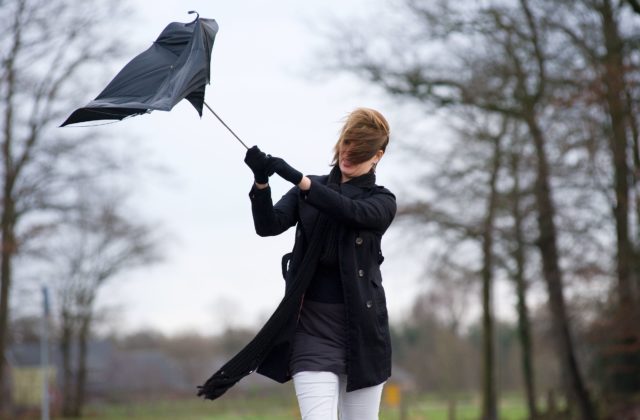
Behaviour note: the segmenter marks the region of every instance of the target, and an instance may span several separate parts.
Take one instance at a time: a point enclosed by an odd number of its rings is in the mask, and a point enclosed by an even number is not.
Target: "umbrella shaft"
[[[223,125],[236,138],[248,151],[248,147],[231,129],[213,110],[205,101],[204,104],[210,111]]]

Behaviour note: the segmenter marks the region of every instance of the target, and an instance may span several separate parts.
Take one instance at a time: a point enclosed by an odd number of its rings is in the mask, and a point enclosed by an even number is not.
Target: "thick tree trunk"
[[[569,387],[569,398],[578,410],[578,414],[582,420],[595,420],[595,416],[591,400],[578,366],[570,330],[564,295],[563,280],[559,265],[559,256],[557,248],[557,234],[554,220],[555,212],[550,190],[550,171],[545,149],[545,139],[535,119],[533,110],[528,110],[526,120],[535,147],[537,159],[537,175],[535,193],[538,213],[539,238],[537,243],[542,257],[542,265],[544,278],[547,286],[556,344],[563,372]]]
[[[516,286],[517,302],[518,326],[518,334],[521,346],[521,361],[525,392],[530,419],[535,419],[538,415],[536,400],[535,381],[532,358],[532,344],[530,328],[530,322],[528,308],[526,299],[527,287],[524,273],[526,264],[525,251],[525,243],[522,222],[523,217],[520,208],[519,156],[518,152],[511,155],[511,167],[514,183],[511,200],[512,204],[512,215],[514,219],[514,237],[515,247],[513,255],[516,265],[516,271],[514,275],[514,281]]]
[[[489,184],[490,190],[485,221],[483,228],[483,238],[482,247],[483,257],[482,280],[483,287],[482,292],[483,317],[482,315],[483,330],[483,408],[482,420],[498,420],[497,397],[496,368],[495,363],[495,343],[493,307],[493,257],[494,223],[498,198],[497,185],[497,179],[500,166],[501,154],[500,138],[496,138],[495,143],[494,159]]]
[[[614,185],[616,201],[613,210],[616,225],[617,247],[618,300],[623,311],[631,307],[634,297],[633,277],[634,253],[629,236],[629,183],[630,171],[628,165],[628,147],[630,146],[627,135],[626,106],[626,93],[624,77],[623,48],[623,43],[618,32],[618,26],[613,15],[613,11],[609,0],[604,0],[599,9],[602,21],[602,28],[606,51],[602,64],[602,80],[605,87],[605,99],[610,120],[611,128],[609,139],[610,150],[612,155],[614,172]]]

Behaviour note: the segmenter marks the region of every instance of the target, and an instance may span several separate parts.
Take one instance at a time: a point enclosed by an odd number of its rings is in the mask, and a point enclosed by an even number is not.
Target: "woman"
[[[384,117],[374,109],[358,108],[349,115],[335,146],[331,173],[327,176],[305,176],[281,159],[268,156],[254,146],[247,153],[245,161],[254,173],[255,183],[250,194],[255,230],[261,236],[277,235],[296,225],[296,237],[293,251],[282,260],[287,291],[302,277],[309,277],[296,314],[291,314],[292,322],[284,336],[259,365],[258,372],[283,382],[292,377],[303,419],[336,420],[338,410],[342,420],[362,420],[377,419],[382,388],[391,371],[391,352],[386,303],[379,266],[383,260],[380,245],[382,236],[393,220],[396,210],[395,196],[388,190],[375,184],[375,168],[383,156],[389,140],[389,126]],[[274,172],[295,186],[273,206],[268,179]],[[316,249],[317,259],[308,257]]]

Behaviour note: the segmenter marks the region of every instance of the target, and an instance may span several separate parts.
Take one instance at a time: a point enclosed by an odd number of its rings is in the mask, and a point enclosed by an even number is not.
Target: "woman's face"
[[[339,153],[339,167],[342,174],[343,182],[356,177],[366,174],[373,168],[374,164],[378,162],[383,155],[383,151],[379,150],[374,156],[365,162],[357,163],[349,160],[349,146],[344,144],[340,146]]]

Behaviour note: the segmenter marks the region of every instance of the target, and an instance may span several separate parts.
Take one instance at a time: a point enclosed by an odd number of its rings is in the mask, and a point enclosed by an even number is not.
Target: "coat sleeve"
[[[251,200],[252,212],[256,233],[260,236],[275,236],[285,231],[297,223],[298,215],[298,202],[299,190],[297,186],[290,190],[273,206],[270,187],[259,189],[254,185],[249,194]]]
[[[389,227],[396,213],[396,198],[389,190],[378,186],[376,192],[369,197],[360,199],[352,199],[318,182],[312,180],[310,189],[302,194],[305,202],[342,223],[349,225],[355,228],[377,230],[383,233]]]

